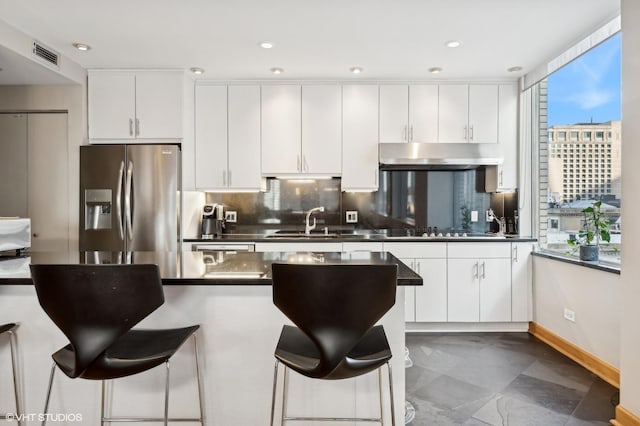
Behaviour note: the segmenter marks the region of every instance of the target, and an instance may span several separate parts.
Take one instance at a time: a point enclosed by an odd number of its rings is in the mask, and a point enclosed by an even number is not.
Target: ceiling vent
[[[32,51],[33,55],[48,63],[58,67],[59,54],[58,53],[36,41],[33,41],[33,49]]]

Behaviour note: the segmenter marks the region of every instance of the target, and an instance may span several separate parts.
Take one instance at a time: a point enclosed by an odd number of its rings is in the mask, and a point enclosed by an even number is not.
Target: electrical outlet
[[[225,214],[225,221],[228,222],[233,223],[237,222],[237,212],[235,211],[226,211]]]
[[[470,221],[473,222],[478,222],[478,211],[471,211],[471,216]]]
[[[564,311],[564,318],[572,322],[575,322],[575,312],[569,309],[565,308]]]
[[[358,221],[358,212],[356,211],[346,211],[346,223],[357,223]]]

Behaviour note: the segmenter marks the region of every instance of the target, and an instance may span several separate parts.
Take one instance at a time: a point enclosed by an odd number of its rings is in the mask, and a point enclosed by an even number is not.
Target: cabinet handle
[[[300,172],[301,170],[301,166],[300,155],[297,155],[297,171]]]
[[[133,136],[133,119],[130,118],[129,121],[129,135],[132,136]]]
[[[476,262],[474,266],[474,272],[473,274],[474,278],[478,279],[479,277],[478,273],[479,269],[478,262]]]
[[[413,125],[410,125],[409,130],[409,142],[412,142],[413,140]]]
[[[467,136],[468,134],[468,129],[466,124],[464,127],[464,139],[465,141],[469,138]]]
[[[500,170],[499,175],[499,185],[502,186],[503,184],[503,172],[504,171]]]
[[[421,270],[420,263],[417,261],[416,260],[417,272],[420,276],[421,273]]]
[[[303,170],[304,172],[308,172],[309,170],[308,164],[306,158],[307,157],[303,155],[302,157],[303,165]]]
[[[402,139],[403,141],[407,141],[407,126],[405,126],[407,125],[403,126],[403,134]]]
[[[140,134],[140,120],[137,118],[136,117],[135,124],[135,132],[136,136],[139,136]]]
[[[518,261],[518,248],[519,247],[515,246],[513,248],[513,259],[514,263],[517,263]]]
[[[470,127],[470,134],[469,139],[472,141],[474,137],[474,127],[472,124]]]
[[[485,263],[483,260],[482,265],[482,273],[481,278],[484,279],[485,279]]]
[[[227,175],[226,170],[222,170],[223,186],[227,186]]]
[[[374,186],[377,187],[378,187],[378,172],[379,174],[378,170],[374,170]]]
[[[230,170],[228,170],[228,182],[229,186],[232,186],[232,171]]]

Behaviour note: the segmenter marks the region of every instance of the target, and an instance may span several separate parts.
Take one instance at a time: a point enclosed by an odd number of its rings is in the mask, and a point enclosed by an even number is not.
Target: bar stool
[[[6,324],[0,325],[0,335],[7,334],[9,337],[12,374],[13,378],[14,398],[16,411],[15,414],[20,416],[22,412],[21,408],[20,395],[18,385],[17,353],[17,345],[15,333],[14,331],[17,326],[14,322]],[[0,414],[0,419],[10,420],[6,414]],[[24,423],[21,419],[17,419],[18,425],[22,425]]]
[[[199,325],[173,329],[151,330],[131,329],[165,302],[158,265],[36,265],[31,266],[31,274],[40,305],[57,326],[68,337],[70,343],[53,354],[53,362],[43,414],[47,413],[56,366],[69,377],[102,381],[101,414],[101,423],[129,421],[163,421],[166,426],[169,421],[194,421],[204,425],[204,414],[196,335]],[[164,418],[105,417],[105,381],[137,374],[163,364],[166,368]],[[168,418],[169,390],[169,360],[189,337],[193,337],[199,401],[199,417],[190,419]],[[42,425],[46,424],[46,415]]]
[[[397,265],[372,265],[340,264],[334,265],[273,263],[272,270],[274,304],[298,327],[284,325],[276,349],[271,414],[271,426],[274,421],[275,406],[279,363],[284,364],[284,369],[281,423],[290,420],[337,421],[367,421],[383,424],[382,365],[387,365],[390,396],[391,425],[395,425],[395,416],[391,365],[389,361],[392,355],[383,327],[375,324],[395,303],[397,279]],[[289,368],[309,378],[331,380],[351,378],[362,375],[377,369],[380,400],[380,418],[288,417],[286,413],[287,373]]]

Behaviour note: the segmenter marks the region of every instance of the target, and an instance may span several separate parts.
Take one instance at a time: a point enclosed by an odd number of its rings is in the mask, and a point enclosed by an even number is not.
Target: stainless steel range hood
[[[487,143],[482,144],[470,143],[380,143],[379,148],[380,170],[467,170],[485,166],[497,165],[503,163],[503,156],[499,144]]]

